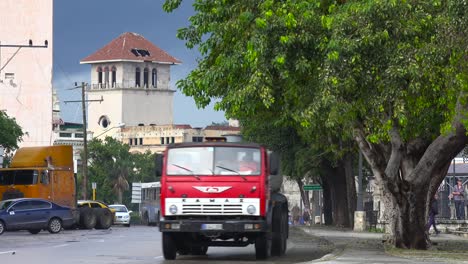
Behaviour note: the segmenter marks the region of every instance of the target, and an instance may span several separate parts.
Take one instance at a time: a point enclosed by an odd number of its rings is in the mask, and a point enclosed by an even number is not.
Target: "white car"
[[[129,211],[125,205],[117,204],[113,204],[115,205],[109,205],[109,208],[115,209],[114,225],[115,224],[122,224],[126,226],[126,227],[130,227],[130,218],[131,220],[130,214],[133,211]]]

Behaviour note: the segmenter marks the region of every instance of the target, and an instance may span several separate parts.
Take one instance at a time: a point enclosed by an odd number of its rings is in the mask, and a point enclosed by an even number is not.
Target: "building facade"
[[[204,128],[193,128],[189,125],[166,125],[164,126],[138,126],[122,128],[121,132],[118,136],[122,142],[128,144],[131,152],[138,152],[143,153],[147,151],[154,153],[162,153],[168,145],[174,143],[211,141],[215,140],[222,141],[226,140],[226,135],[240,134],[240,127],[224,126],[208,126]]]
[[[25,133],[19,147],[32,146],[51,145],[53,141],[52,124],[52,81],[53,59],[53,0],[1,0],[0,6],[0,110],[5,111],[10,117],[14,117]]]
[[[169,85],[170,79],[170,67],[181,62],[147,40],[142,36],[136,33],[126,32],[121,35],[94,53],[83,59],[80,64],[91,64],[91,83],[87,92],[87,99],[101,101],[97,103],[90,103],[88,109],[88,130],[97,135],[113,135],[119,131],[110,129],[120,127],[124,124],[129,127],[137,126],[164,125],[169,125],[173,123],[173,98],[175,90],[171,89]]]

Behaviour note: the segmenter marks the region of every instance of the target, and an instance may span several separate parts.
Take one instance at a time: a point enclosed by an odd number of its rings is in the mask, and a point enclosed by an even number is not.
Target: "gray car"
[[[47,230],[51,233],[59,233],[62,228],[71,226],[74,222],[71,209],[68,207],[61,206],[50,201],[32,198],[19,198],[17,199],[13,199],[0,201],[0,236],[4,231],[19,230],[28,230],[31,234],[36,234],[43,230]]]

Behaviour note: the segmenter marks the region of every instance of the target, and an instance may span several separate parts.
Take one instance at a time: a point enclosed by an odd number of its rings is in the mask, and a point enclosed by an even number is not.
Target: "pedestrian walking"
[[[293,225],[297,225],[299,224],[300,216],[300,209],[297,205],[297,204],[292,208],[293,224]]]
[[[441,233],[440,232],[437,228],[435,218],[438,213],[438,196],[436,193],[433,199],[432,198],[431,204],[429,210],[429,218],[428,222],[426,226],[426,230],[428,233],[431,227],[432,226],[433,226],[434,232],[437,234]]]
[[[308,209],[305,209],[303,213],[303,217],[304,225],[310,225],[310,214]]]
[[[465,216],[464,215],[464,199],[465,201],[464,192],[464,187],[460,178],[457,179],[457,184],[454,188],[452,194],[455,206],[456,216],[457,220],[464,220]]]

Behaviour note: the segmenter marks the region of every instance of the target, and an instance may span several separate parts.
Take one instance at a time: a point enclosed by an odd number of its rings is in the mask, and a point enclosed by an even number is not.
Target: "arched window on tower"
[[[112,74],[111,75],[111,81],[112,87],[115,87],[116,85],[116,68],[114,65],[111,69]]]
[[[100,67],[97,68],[98,80],[98,88],[101,88],[102,86],[103,77],[102,74],[102,68]]]
[[[152,87],[155,88],[157,87],[157,72],[156,68],[153,68],[152,71]]]
[[[149,75],[149,71],[148,68],[145,67],[144,70],[144,87],[147,88],[148,88]]]
[[[140,87],[141,83],[141,71],[139,67],[136,68],[135,84],[136,87]]]
[[[105,86],[103,87],[108,88],[109,86],[109,68],[106,66],[104,69],[104,72]]]

